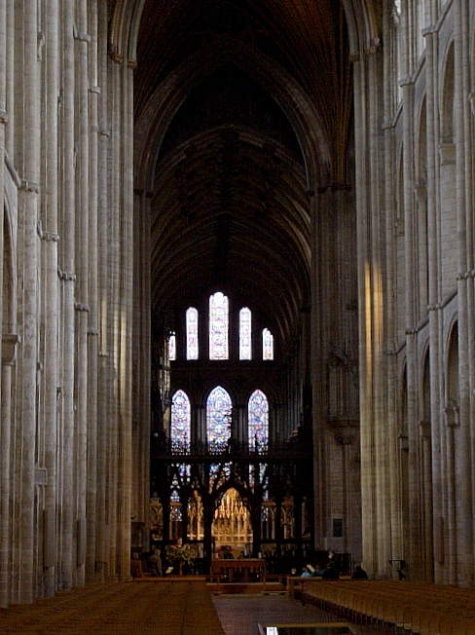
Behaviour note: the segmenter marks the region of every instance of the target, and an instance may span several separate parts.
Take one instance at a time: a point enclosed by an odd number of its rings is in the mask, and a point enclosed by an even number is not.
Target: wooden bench
[[[439,633],[446,635],[475,635],[475,589],[458,588],[449,586],[403,581],[317,581],[311,578],[301,578],[298,586],[294,582],[294,595],[305,601],[317,604],[323,609],[331,611],[356,621],[378,624],[388,624],[424,635],[433,635]]]

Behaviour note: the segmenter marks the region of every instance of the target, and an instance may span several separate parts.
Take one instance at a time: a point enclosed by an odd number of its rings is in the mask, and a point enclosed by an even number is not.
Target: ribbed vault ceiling
[[[312,231],[309,188],[343,181],[351,105],[349,68],[343,12],[336,0],[146,0],[138,40],[135,83],[136,155],[136,179],[152,191],[151,245],[152,299],[155,316],[175,314],[217,288],[258,312],[285,346],[299,326],[300,312],[308,305]]]

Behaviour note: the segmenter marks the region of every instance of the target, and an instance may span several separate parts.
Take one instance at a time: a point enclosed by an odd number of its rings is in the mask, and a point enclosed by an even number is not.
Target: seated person
[[[300,577],[312,577],[313,574],[312,573],[309,568],[310,566],[311,565],[306,565],[302,570]]]
[[[368,575],[365,570],[360,566],[362,565],[356,565],[353,571],[352,575],[352,579],[356,580],[360,579],[361,580],[368,580]]]
[[[340,576],[340,572],[337,563],[332,559],[322,573],[322,578],[325,580],[338,580]]]
[[[149,570],[152,576],[161,576],[163,575],[160,549],[155,546],[152,548],[152,552],[148,559]]]

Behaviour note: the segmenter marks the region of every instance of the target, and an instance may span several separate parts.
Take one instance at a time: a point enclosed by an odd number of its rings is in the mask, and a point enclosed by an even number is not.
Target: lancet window
[[[248,404],[248,426],[249,448],[255,451],[267,449],[268,445],[269,419],[269,404],[266,396],[261,390],[257,389],[253,393],[250,398]]]
[[[227,360],[229,355],[228,348],[228,333],[229,319],[228,315],[229,309],[228,297],[221,292],[217,292],[210,297],[209,304],[209,355],[211,360]]]
[[[191,407],[189,398],[184,391],[180,389],[175,392],[172,399],[171,410],[171,415],[170,436],[173,446],[186,448],[186,447],[190,440],[191,420]]]
[[[199,352],[198,341],[198,312],[196,308],[190,307],[186,313],[186,323],[187,345],[187,360],[197,360]]]
[[[168,342],[168,358],[171,362],[176,360],[176,336],[173,332],[169,337]]]
[[[274,339],[272,334],[270,330],[265,327],[262,332],[263,360],[274,360]]]
[[[207,437],[208,447],[212,450],[216,450],[223,448],[227,445],[231,435],[232,401],[227,391],[219,385],[211,391],[208,397],[206,407],[207,431]]]
[[[240,360],[252,360],[252,315],[249,308],[245,307],[240,310],[239,317],[239,356]]]

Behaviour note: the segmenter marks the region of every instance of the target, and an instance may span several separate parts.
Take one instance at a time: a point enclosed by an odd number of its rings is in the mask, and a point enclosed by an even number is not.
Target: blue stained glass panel
[[[190,442],[191,415],[191,407],[189,399],[185,392],[182,390],[177,390],[173,395],[171,407],[171,424],[170,437],[173,445],[174,444],[184,445]]]
[[[206,406],[207,428],[207,441],[210,449],[218,449],[227,445],[231,435],[232,400],[226,390],[219,385],[211,391],[208,397]]]
[[[249,448],[256,451],[268,448],[269,424],[269,406],[267,398],[261,390],[257,389],[253,393],[250,398],[248,404],[248,428]]]

